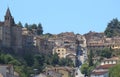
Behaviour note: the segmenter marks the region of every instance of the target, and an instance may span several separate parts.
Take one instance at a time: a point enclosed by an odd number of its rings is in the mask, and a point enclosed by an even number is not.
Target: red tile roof
[[[114,66],[115,65],[117,64],[104,64],[106,65],[101,65],[96,68],[97,69],[108,69]]]
[[[105,75],[103,74],[108,73],[108,71],[101,71],[97,72],[96,71],[92,72],[92,74],[97,75]]]

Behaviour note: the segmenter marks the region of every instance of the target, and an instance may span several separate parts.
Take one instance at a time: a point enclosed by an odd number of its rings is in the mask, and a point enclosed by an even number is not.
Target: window
[[[60,50],[57,51],[60,52]]]
[[[78,73],[75,74],[78,75]]]

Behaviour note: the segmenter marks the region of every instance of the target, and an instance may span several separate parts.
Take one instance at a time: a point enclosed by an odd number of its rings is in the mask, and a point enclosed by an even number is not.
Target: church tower
[[[4,25],[7,26],[14,26],[15,22],[14,24],[14,19],[11,14],[9,7],[6,12],[6,14],[4,18],[4,22],[5,20]]]
[[[13,24],[14,26],[14,20],[11,15],[9,8],[8,8],[6,12],[6,15],[4,17],[4,25],[0,27],[2,27],[2,36],[1,34],[2,38],[2,45],[3,47],[7,47],[10,48],[11,46],[11,40],[12,40],[11,36],[12,38],[11,33],[11,28]]]
[[[3,30],[2,34],[3,40],[2,38],[2,43],[4,47],[13,48],[16,52],[17,50],[22,48],[22,27],[21,27],[16,24],[15,25],[14,19],[11,14],[9,7],[6,12],[6,15],[4,17],[4,26],[2,26],[2,32]]]

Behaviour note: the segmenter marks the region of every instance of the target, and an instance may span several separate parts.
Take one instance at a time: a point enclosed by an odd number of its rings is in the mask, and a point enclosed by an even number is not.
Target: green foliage
[[[109,77],[120,77],[120,64],[119,64],[117,65],[116,65],[113,67],[109,69]]]
[[[112,50],[111,52],[110,48],[106,48],[102,50],[100,54],[101,57],[110,58],[111,58],[112,54]]]
[[[0,64],[10,64],[17,65],[21,65],[21,63],[19,61],[9,54],[2,54],[1,52],[0,57]]]
[[[59,59],[59,65],[62,66],[73,66],[74,65],[71,59],[69,58],[63,58]]]
[[[15,59],[9,54],[5,55],[4,58],[5,64],[7,64],[11,61]]]
[[[37,34],[39,35],[43,34],[43,31],[42,24],[39,23],[37,29]]]
[[[87,76],[88,76],[89,70],[89,65],[86,63],[82,65],[80,71],[81,69],[81,73],[86,75]]]
[[[104,32],[107,37],[109,37],[120,36],[120,21],[116,18],[117,19],[113,19],[110,23],[108,23],[106,30]]]
[[[8,64],[17,65],[18,66],[22,64],[17,60],[13,60],[9,62],[8,63]]]
[[[23,66],[20,61],[16,60],[18,59],[16,58],[10,54],[8,54],[0,53],[0,64],[10,64],[14,65],[15,71],[17,71],[20,75],[21,77],[27,77],[23,70],[25,69],[21,67]],[[23,75],[24,73],[24,76]]]
[[[37,25],[35,24],[33,24],[28,27],[31,29],[37,29]]]
[[[96,64],[92,65],[94,66],[89,66],[89,64],[87,63],[84,64],[83,63],[80,69],[82,74],[84,74],[84,75],[89,77],[91,72],[96,66]]]
[[[21,27],[23,27],[22,23],[19,21],[17,25]]]
[[[19,73],[20,75],[20,77],[28,77],[31,75],[29,74],[34,74],[33,68],[34,69],[38,69],[37,72],[38,73],[42,72],[44,68],[48,65],[57,66],[55,65],[64,66],[73,66],[72,60],[68,58],[64,58],[60,59],[59,58],[57,54],[51,55],[53,54],[42,54],[44,53],[38,54],[27,53],[21,56],[23,57],[18,56],[20,57],[18,57],[17,55],[12,56],[14,55],[8,54],[0,53],[0,64],[10,64],[14,65],[15,71]]]
[[[38,54],[40,55],[35,55],[34,58],[34,63],[33,68],[37,69],[35,68],[37,68],[40,73],[44,68],[45,58],[43,54],[42,55]]]
[[[29,26],[28,23],[25,23],[25,28],[27,28],[28,30]]]
[[[88,60],[89,66],[93,66],[93,59],[92,61],[93,55],[93,51],[91,49],[88,56]]]
[[[59,61],[59,58],[57,53],[55,53],[52,57],[52,64],[53,66],[58,65]]]
[[[29,54],[25,54],[23,57],[28,67],[29,66],[33,66],[34,62],[34,60],[33,55],[28,53]]]
[[[36,31],[37,35],[42,35],[43,33],[43,28],[41,24],[39,22],[38,26],[37,24],[27,24],[26,22],[25,27],[26,28],[30,31],[34,33],[34,30],[38,31],[37,32]]]
[[[48,38],[53,37],[53,35],[49,33],[47,33],[43,35],[44,38]]]

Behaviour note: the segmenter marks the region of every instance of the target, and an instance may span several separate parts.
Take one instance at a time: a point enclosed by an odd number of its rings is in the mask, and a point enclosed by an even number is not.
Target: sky
[[[88,33],[90,31],[100,32],[104,32],[105,28],[106,28],[108,23],[114,18],[120,19],[120,0],[0,0],[0,21],[4,21],[4,17],[7,9],[9,7],[10,10],[12,15],[13,16],[16,23],[20,22],[18,21],[22,22],[23,26],[26,23],[31,24],[35,23],[36,24],[41,23],[45,34],[46,33],[58,34],[62,32],[72,32],[82,34]]]

